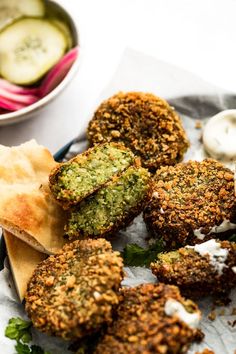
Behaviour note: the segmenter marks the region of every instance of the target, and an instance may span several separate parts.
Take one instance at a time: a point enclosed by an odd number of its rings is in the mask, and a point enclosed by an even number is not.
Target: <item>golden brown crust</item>
[[[177,287],[160,284],[144,284],[137,287],[121,289],[120,302],[113,324],[109,327],[107,332],[96,348],[95,354],[139,354],[143,353],[147,354],[158,353],[156,354],[186,353],[192,341],[199,339],[199,330],[191,328],[175,316],[167,316],[164,311],[166,301],[171,298],[176,300],[191,309],[192,312],[198,311],[197,305],[190,301],[182,298]]]
[[[144,219],[150,232],[156,237],[162,238],[166,244],[167,249],[171,249],[178,248],[185,245],[199,243],[215,237],[227,236],[227,233],[224,234],[211,232],[211,228],[222,223],[225,219],[236,224],[236,202],[234,194],[234,179],[233,172],[225,167],[220,163],[212,159],[207,159],[201,162],[190,161],[176,165],[175,167],[164,167],[157,171],[155,178],[154,192],[151,200],[148,204],[144,211]],[[194,230],[198,230],[206,237],[201,239],[194,235]],[[228,235],[232,234],[234,230],[229,230]]]
[[[172,165],[182,160],[183,156],[189,145],[186,135],[179,117],[166,101],[150,93],[134,92],[124,93],[120,92],[100,104],[89,124],[87,132],[88,138],[91,145],[99,144],[106,141],[123,141],[135,154],[141,158],[144,167],[148,168],[151,172],[164,165]]]
[[[211,263],[208,255],[203,256],[191,249],[187,248],[180,248],[178,251],[170,252],[170,256],[173,252],[176,257],[168,257],[168,253],[159,256],[158,260],[151,264],[151,271],[157,276],[158,280],[167,284],[175,285],[179,287],[183,295],[190,298],[198,299],[203,296],[214,295],[226,295],[236,284],[236,275],[232,268],[236,266],[236,243],[227,241],[220,241],[221,247],[228,250],[226,262],[221,275]]]
[[[118,252],[113,252],[110,243],[103,239],[94,240],[76,241],[70,244],[64,246],[62,250],[54,256],[51,256],[39,265],[35,271],[28,285],[26,296],[26,310],[34,325],[38,329],[50,335],[58,336],[67,340],[80,338],[95,332],[99,330],[103,324],[111,321],[113,308],[118,304],[118,291],[123,274],[122,269],[122,260]]]

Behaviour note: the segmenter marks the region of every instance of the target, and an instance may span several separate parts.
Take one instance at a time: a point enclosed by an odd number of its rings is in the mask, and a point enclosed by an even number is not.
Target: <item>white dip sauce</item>
[[[198,239],[203,240],[204,239],[206,235],[201,232],[202,230],[202,228],[198,228],[200,229],[195,229],[193,232],[195,237],[196,236]]]
[[[233,230],[236,229],[236,224],[230,222],[229,220],[225,219],[221,224],[217,226],[218,225],[213,226],[207,234],[208,235],[214,233],[221,233],[225,232],[229,230]],[[201,232],[202,230],[202,228],[199,228],[194,230],[194,234],[198,239],[202,240],[204,239],[206,235]]]
[[[191,313],[187,312],[184,306],[179,302],[174,299],[168,299],[165,304],[164,310],[166,315],[169,316],[176,316],[190,327],[193,328],[197,328],[199,324],[200,318],[200,314],[199,312]]]
[[[203,132],[203,142],[205,150],[209,153],[209,155],[216,159],[227,161],[236,159],[236,108],[231,110],[226,110],[219,113],[211,118],[206,125]]]
[[[235,266],[231,268],[234,273],[236,274],[236,266]]]
[[[193,246],[186,246],[186,248],[190,248],[201,255],[201,256],[205,256],[208,255],[210,259],[210,263],[217,271],[221,276],[223,269],[228,266],[225,263],[226,260],[228,255],[228,250],[223,248],[221,248],[221,244],[213,239],[200,244]]]

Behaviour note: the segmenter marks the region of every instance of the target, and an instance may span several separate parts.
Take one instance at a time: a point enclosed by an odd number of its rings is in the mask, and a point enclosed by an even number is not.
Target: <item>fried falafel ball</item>
[[[124,142],[135,154],[141,158],[143,166],[147,168],[152,172],[164,165],[173,165],[182,160],[183,156],[189,145],[187,138],[180,119],[176,112],[169,105],[165,100],[149,93],[133,92],[124,93],[120,92],[101,103],[89,124],[87,132],[88,139],[91,145],[99,144],[107,141]]]
[[[139,354],[143,353],[148,354],[154,353],[161,354],[171,354],[186,353],[191,343],[195,340],[199,339],[199,331],[197,328],[200,318],[200,312],[196,304],[189,300],[182,298],[177,287],[163,284],[144,284],[137,287],[122,289],[121,293],[120,302],[114,322],[108,328],[107,332],[98,345],[94,354]]]
[[[148,229],[154,238],[163,239],[166,249],[177,249],[186,245],[191,245],[205,241],[211,238],[226,238],[232,235],[236,229],[236,201],[234,193],[234,176],[232,171],[225,167],[220,163],[212,159],[206,159],[200,162],[194,161],[189,161],[185,163],[181,163],[173,167],[164,167],[157,171],[155,176],[154,191],[151,199],[144,211],[144,220]]]
[[[199,298],[203,296],[214,295],[223,295],[228,293],[236,284],[236,243],[227,241],[216,241],[212,239],[206,242],[191,247],[187,246],[178,250],[159,254],[156,261],[151,264],[151,270],[157,277],[159,281],[169,284],[175,285],[179,287],[182,295],[191,298]]]
[[[145,204],[150,197],[152,192],[151,187],[150,175],[147,170],[138,166],[131,166],[119,176],[114,177],[113,180],[104,185],[98,192],[82,201],[76,209],[72,212],[65,229],[66,233],[71,240],[79,238],[80,239],[89,237],[94,238],[108,236],[125,227],[143,210]]]
[[[57,166],[51,173],[49,177],[49,186],[55,198],[65,210],[77,204],[83,199],[97,190],[105,183],[109,181],[113,176],[120,173],[133,164],[135,158],[132,152],[121,144],[113,143],[106,143],[90,149],[68,161]]]
[[[104,239],[92,240],[86,240],[78,241],[65,245],[60,252],[48,258],[37,267],[29,283],[25,297],[26,303],[26,310],[35,328],[50,335],[61,337],[66,340],[77,339],[100,330],[101,326],[111,321],[113,308],[118,304],[118,291],[123,276],[122,265],[122,260],[118,252],[113,252],[110,243]]]

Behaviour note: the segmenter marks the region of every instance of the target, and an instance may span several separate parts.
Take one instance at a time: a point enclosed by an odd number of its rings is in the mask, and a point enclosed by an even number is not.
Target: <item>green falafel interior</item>
[[[161,253],[157,256],[157,262],[170,264],[175,263],[175,262],[180,260],[181,258],[181,253],[178,252],[178,249],[177,251],[173,251]],[[191,252],[190,250],[188,251],[186,251],[186,253]]]
[[[56,167],[51,173],[49,178],[51,190],[56,200],[65,208],[78,204],[81,200],[93,193],[100,188],[115,175],[117,175],[133,164],[135,157],[129,149],[125,148],[123,144],[107,143],[92,148],[77,156],[71,160]]]
[[[130,166],[120,177],[115,177],[95,194],[82,201],[76,210],[72,212],[66,227],[66,232],[70,239],[89,237],[96,237],[108,234],[128,225],[141,211],[150,194],[150,174],[146,169],[135,166]]]

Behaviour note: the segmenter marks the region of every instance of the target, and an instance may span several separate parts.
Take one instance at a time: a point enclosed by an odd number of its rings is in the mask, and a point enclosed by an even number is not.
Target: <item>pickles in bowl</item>
[[[24,0],[20,2],[13,0],[9,1],[9,3],[4,0],[3,5],[3,12],[5,15],[5,21],[2,19],[3,15],[1,12],[0,24],[0,125],[17,122],[28,118],[60,93],[69,82],[77,71],[78,65],[79,41],[77,28],[75,23],[67,12],[57,3],[51,0]]]

